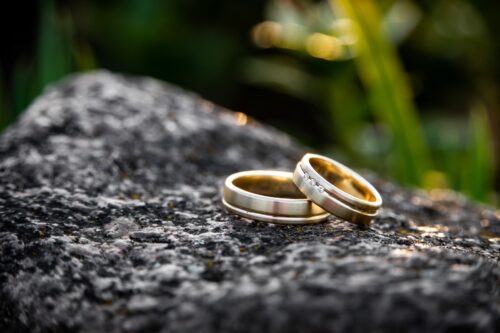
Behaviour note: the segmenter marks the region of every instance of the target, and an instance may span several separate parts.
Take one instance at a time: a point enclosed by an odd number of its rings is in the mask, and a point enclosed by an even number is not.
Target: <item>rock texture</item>
[[[261,168],[291,169],[304,150],[282,133],[247,119],[244,115],[231,113],[180,89],[146,78],[128,78],[104,72],[72,77],[48,91],[0,138],[0,331],[161,332],[453,332],[500,332],[500,213],[468,202],[454,193],[436,192],[429,196],[368,175],[384,196],[385,205],[371,227],[364,230],[332,217],[324,224],[297,227],[257,223],[226,213],[219,202],[223,178],[234,171]]]

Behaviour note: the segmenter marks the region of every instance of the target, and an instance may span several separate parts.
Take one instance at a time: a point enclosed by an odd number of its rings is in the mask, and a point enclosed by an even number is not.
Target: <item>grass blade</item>
[[[71,54],[68,37],[65,33],[57,14],[56,8],[53,0],[47,0],[43,2],[41,11],[38,41],[36,56],[36,66],[38,78],[38,92],[42,90],[46,84],[53,82],[63,77],[71,71]]]
[[[379,120],[386,123],[391,131],[395,150],[393,154],[395,169],[390,172],[395,175],[397,179],[404,183],[418,185],[422,183],[425,172],[429,169],[430,157],[417,111],[412,101],[411,89],[408,82],[395,50],[383,34],[381,18],[375,0],[332,0],[333,4],[338,6],[342,13],[353,22],[354,33],[357,38],[357,55],[355,59],[359,74],[365,87],[368,91],[375,115]]]
[[[467,155],[467,159],[464,164],[462,190],[476,200],[486,202],[491,202],[489,195],[493,192],[494,164],[493,136],[491,130],[487,112],[483,105],[477,105],[472,110],[471,115],[468,151]]]

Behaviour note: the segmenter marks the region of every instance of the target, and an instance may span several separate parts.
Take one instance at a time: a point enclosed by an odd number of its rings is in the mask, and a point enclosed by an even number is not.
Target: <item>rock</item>
[[[220,203],[223,178],[235,171],[262,168],[291,169],[305,150],[285,135],[273,129],[223,109],[182,90],[148,78],[129,78],[100,71],[70,78],[44,93],[0,139],[0,331],[163,332],[451,332],[500,332],[500,213],[472,203],[451,192],[424,193],[411,191],[367,173],[368,178],[380,189],[386,204],[368,230],[332,217],[326,223],[306,226],[287,226],[253,222],[225,212]]]

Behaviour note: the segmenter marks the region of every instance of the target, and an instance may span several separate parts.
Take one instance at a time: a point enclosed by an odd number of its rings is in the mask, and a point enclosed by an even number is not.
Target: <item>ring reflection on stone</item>
[[[304,195],[331,214],[356,224],[364,225],[369,224],[373,217],[377,215],[378,210],[382,204],[382,199],[378,191],[363,177],[346,166],[329,158],[320,155],[312,154],[306,154],[297,165],[293,175],[293,181]]]
[[[268,222],[290,224],[302,224],[322,222],[329,214],[306,198],[306,197],[295,185],[292,179],[292,173],[283,171],[256,170],[258,171],[248,171],[236,173],[227,177],[224,184],[223,203],[227,210],[231,212],[247,218]]]

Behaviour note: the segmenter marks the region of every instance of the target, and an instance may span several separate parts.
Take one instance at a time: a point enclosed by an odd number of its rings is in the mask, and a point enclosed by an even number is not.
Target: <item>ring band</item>
[[[306,198],[302,192],[294,185],[291,172],[258,170],[259,171],[248,171],[236,173],[227,177],[224,184],[223,205],[230,211],[245,217],[267,222],[291,224],[298,224],[315,223],[323,221],[329,214],[321,208]]]
[[[377,214],[378,210],[382,204],[382,198],[376,189],[365,179],[360,175],[341,163],[320,155],[312,154],[306,154],[297,165],[293,175],[294,182],[301,191],[311,200],[319,206],[336,216],[357,224],[367,225]]]
[[[242,209],[236,207],[229,204],[223,199],[223,203],[227,210],[238,215],[251,219],[258,220],[266,222],[282,224],[309,224],[316,223],[320,222],[324,220],[328,217],[329,213],[319,214],[321,215],[315,215],[308,217],[273,216],[273,215],[257,213]]]

